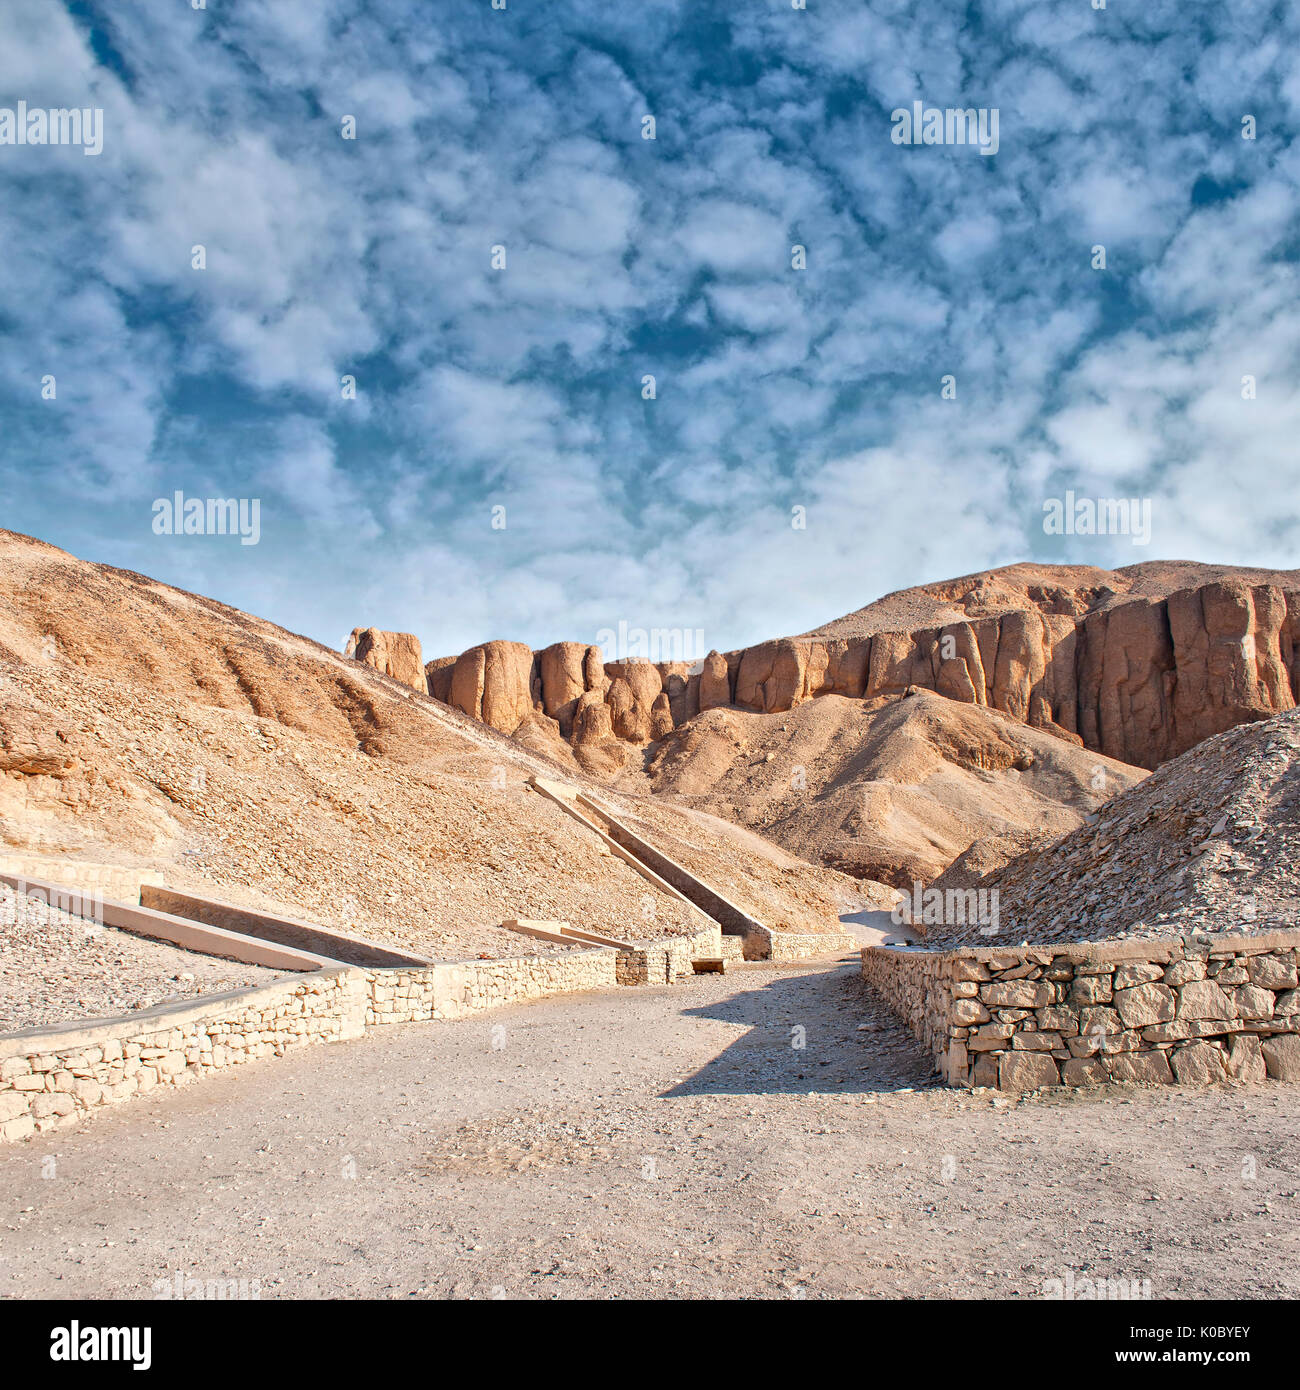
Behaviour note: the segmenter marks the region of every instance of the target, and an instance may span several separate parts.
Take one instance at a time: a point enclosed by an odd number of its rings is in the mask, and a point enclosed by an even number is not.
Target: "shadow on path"
[[[842,929],[855,938],[859,946],[878,946],[893,942],[913,942],[921,939],[910,924],[895,925],[889,909],[863,909],[855,912],[841,914],[839,918]]]
[[[866,1093],[926,1087],[940,1083],[913,1037],[860,978],[856,958],[835,968],[803,974],[777,973],[761,977],[766,982],[739,991],[714,1004],[684,1009],[681,1014],[750,1026],[748,1031],[693,1075],[662,1094],[666,1097],[711,1094]]]

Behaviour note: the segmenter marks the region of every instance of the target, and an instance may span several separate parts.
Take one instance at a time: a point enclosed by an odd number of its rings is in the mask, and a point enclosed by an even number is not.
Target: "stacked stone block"
[[[162,1088],[188,1084],[212,1072],[307,1045],[359,1038],[368,1026],[456,1017],[546,995],[614,987],[618,952],[610,948],[548,956],[384,970],[344,968],[297,976],[268,985],[155,1008],[134,1015],[75,1027],[51,1026],[0,1037],[0,1143],[75,1124],[93,1110]]]
[[[1171,940],[935,952],[879,947],[863,951],[862,976],[878,989],[928,1051],[949,1084],[1022,1091],[1048,1085],[1090,1086],[1116,1082],[1207,1084],[1219,1081],[1300,1080],[1300,932],[1286,931],[1257,936],[1199,937]]]

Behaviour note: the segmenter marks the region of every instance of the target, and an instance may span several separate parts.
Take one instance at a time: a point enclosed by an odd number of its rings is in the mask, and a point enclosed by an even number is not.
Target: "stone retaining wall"
[[[792,962],[835,954],[849,953],[857,947],[857,939],[851,935],[839,932],[821,933],[795,933],[772,931],[771,937],[770,959],[774,962]]]
[[[613,841],[631,853],[683,897],[719,923],[725,933],[742,939],[747,959],[770,959],[772,932],[683,865],[647,841],[618,819],[602,803],[580,792],[576,798],[579,805],[605,822],[605,831]]]
[[[64,888],[90,894],[98,893],[107,898],[138,901],[143,886],[163,884],[163,875],[158,871],[49,857],[0,854],[0,873],[28,880],[52,881]]]
[[[616,984],[616,957],[623,954],[610,947],[549,957],[535,957],[439,965],[424,969],[399,969],[368,973],[370,987],[366,1025],[457,1019],[474,1012],[555,994],[613,988]]]
[[[377,968],[433,965],[429,958],[398,950],[354,933],[167,888],[145,884],[139,890],[139,906],[254,938],[327,957],[340,964]]]
[[[724,948],[724,941],[735,941],[739,946],[739,938],[724,938],[720,925],[715,925],[693,936],[672,938],[632,951],[619,951],[616,963],[618,983],[625,985],[672,984],[679,978],[693,974],[692,960],[702,958],[735,958],[736,947]]]
[[[547,995],[615,987],[617,950],[604,948],[559,956],[442,964],[420,969],[372,970],[345,967],[322,970],[250,989],[223,993],[81,1026],[53,1025],[0,1037],[0,1142],[21,1140],[33,1134],[75,1124],[89,1112],[162,1087],[185,1085],[215,1071],[301,1046],[359,1038],[369,1026],[455,1017]]]
[[[1227,1080],[1300,1080],[1300,931],[1283,931],[1257,935],[934,951],[885,947],[864,948],[861,973],[908,1025],[950,1084],[1018,1091],[1056,1084],[1086,1086],[1117,1082],[1204,1084]]]

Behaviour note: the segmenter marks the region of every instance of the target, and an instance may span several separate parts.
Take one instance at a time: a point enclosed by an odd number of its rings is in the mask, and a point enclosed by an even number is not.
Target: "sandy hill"
[[[978,839],[990,853],[992,837],[1002,837],[1014,853],[1030,839],[1056,838],[1079,825],[1085,815],[1147,774],[983,708],[958,704],[927,691],[869,708],[861,701],[831,695],[780,714],[757,715],[729,709],[709,710],[658,743],[649,771],[654,789],[762,832],[806,858],[909,890],[915,880],[929,880]]]
[[[960,861],[933,885],[937,889],[974,887],[999,890],[1000,938],[1011,940],[1081,940],[1125,935],[1139,937],[1300,926],[1300,711],[1292,711],[1212,737],[1109,802],[1083,826],[1046,848],[1034,849],[982,877]],[[926,940],[945,945],[974,938],[972,928],[926,928]]]
[[[129,572],[85,562],[25,536],[0,531],[0,850],[161,868],[170,885],[342,926],[436,957],[519,955],[521,939],[496,925],[513,917],[550,918],[643,939],[705,925],[697,910],[659,892],[525,783],[534,772],[554,776],[556,767],[474,721],[362,664],[261,620]],[[862,897],[852,879],[800,862],[753,836],[742,841],[709,817],[611,793],[576,774],[575,779],[643,828],[668,852],[695,858],[738,904],[775,930],[826,930]]]

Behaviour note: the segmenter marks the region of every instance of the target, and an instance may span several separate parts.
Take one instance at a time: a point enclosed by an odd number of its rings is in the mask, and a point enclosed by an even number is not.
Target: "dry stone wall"
[[[303,976],[254,989],[213,996],[198,1004],[162,1006],[132,1016],[71,1029],[56,1026],[0,1037],[0,1139],[11,1141],[76,1122],[86,1113],[164,1087],[185,1085],[210,1073],[266,1056],[277,1056],[296,1046],[356,1038],[364,1031],[368,985],[364,971],[338,970]]]
[[[163,885],[163,875],[159,871],[58,858],[24,855],[0,855],[0,873],[21,879],[55,883],[64,888],[87,894],[99,894],[108,899],[127,902],[139,901],[142,888]]]
[[[693,936],[671,938],[631,951],[619,951],[616,963],[618,983],[625,985],[670,984],[693,974],[693,961],[697,959],[720,959],[738,963],[744,959],[741,938],[723,934],[720,926],[715,925]]]
[[[856,938],[849,934],[840,932],[810,933],[796,933],[773,931],[771,935],[769,959],[774,962],[793,962],[850,952],[856,947]]]
[[[1019,1091],[1052,1085],[1090,1086],[1116,1082],[1207,1084],[1220,1081],[1300,1080],[1300,931],[1287,931],[1248,936],[942,951],[873,947],[862,952],[862,976],[881,993],[926,1049],[949,1084]]]
[[[213,1072],[308,1045],[342,1041],[361,1036],[368,1027],[393,1023],[456,1019],[478,1011],[548,995],[613,987],[617,981],[616,958],[624,953],[606,948],[564,955],[436,965],[418,969],[369,970],[350,968],[325,970],[252,989],[211,996],[199,1002],[161,1006],[126,1017],[75,1027],[56,1025],[0,1037],[0,1143],[75,1124],[90,1112],[158,1089],[189,1084]]]
[[[621,954],[610,947],[553,957],[537,957],[440,965],[427,969],[400,969],[369,973],[370,990],[366,1016],[367,1026],[434,1020],[454,1020],[479,1011],[554,994],[612,988],[617,983],[615,957]]]

